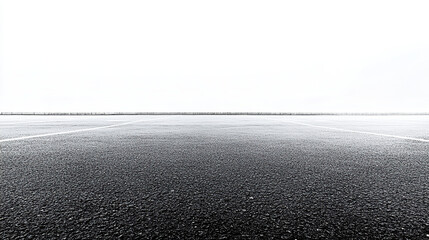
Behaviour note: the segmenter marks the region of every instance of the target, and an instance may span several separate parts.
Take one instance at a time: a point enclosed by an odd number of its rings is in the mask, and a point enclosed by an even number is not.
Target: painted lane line
[[[12,125],[24,125],[32,123],[55,123],[70,122],[75,120],[73,120],[67,119],[69,120],[65,120],[57,119],[59,120],[55,120],[45,121],[47,120],[41,121],[27,121],[9,122],[0,122],[0,127],[4,126],[7,127],[8,127]],[[104,120],[102,121],[119,122],[126,122],[126,120]]]
[[[332,127],[323,126],[310,124],[306,123],[298,122],[287,120],[282,120],[283,122],[287,122],[299,125],[307,126],[317,128],[332,130],[344,132],[357,133],[371,135],[387,137],[410,140],[424,142],[429,142],[429,140],[427,139],[417,138],[404,136],[400,136],[396,135],[379,133],[364,131],[360,131],[347,129]]]
[[[133,121],[122,123],[112,125],[96,127],[83,129],[74,130],[59,132],[52,133],[42,134],[27,136],[12,138],[6,139],[2,139],[1,138],[0,143],[5,142],[15,141],[36,138],[59,135],[70,134],[82,132],[92,131],[102,129],[111,128],[121,126],[128,125],[139,122],[149,121],[154,120],[165,119],[167,118],[157,118],[155,119],[146,119]]]
[[[59,120],[55,120],[53,121],[26,121],[10,122],[2,122],[1,121],[0,126],[6,126],[15,125],[24,124],[22,125],[29,123],[41,123],[58,122],[62,121],[61,122],[63,121]]]

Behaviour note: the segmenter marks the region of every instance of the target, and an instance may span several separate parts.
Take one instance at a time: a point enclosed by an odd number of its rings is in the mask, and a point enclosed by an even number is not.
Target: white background
[[[429,112],[429,1],[271,1],[199,0],[195,1],[69,0],[6,0],[2,3],[1,39],[0,111],[274,111],[297,112]]]

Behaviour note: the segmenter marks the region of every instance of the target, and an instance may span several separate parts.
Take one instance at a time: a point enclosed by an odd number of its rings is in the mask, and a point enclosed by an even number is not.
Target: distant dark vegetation
[[[336,113],[314,112],[0,112],[0,115],[370,115],[368,116],[375,115],[429,115],[429,112],[425,113],[370,113]]]

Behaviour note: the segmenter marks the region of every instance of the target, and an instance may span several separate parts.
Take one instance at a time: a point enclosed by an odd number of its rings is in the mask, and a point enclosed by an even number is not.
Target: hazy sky
[[[210,1],[72,0],[3,0],[0,29],[1,45],[0,111],[257,111],[378,112],[429,112],[429,1],[361,1],[278,1],[222,0]]]

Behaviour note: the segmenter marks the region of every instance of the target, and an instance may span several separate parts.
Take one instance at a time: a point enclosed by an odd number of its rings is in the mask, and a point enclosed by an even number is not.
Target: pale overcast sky
[[[320,112],[429,112],[429,1],[374,1],[291,1],[247,0],[186,1],[79,0],[3,0],[2,4],[1,23],[1,47],[0,111],[251,111]]]

